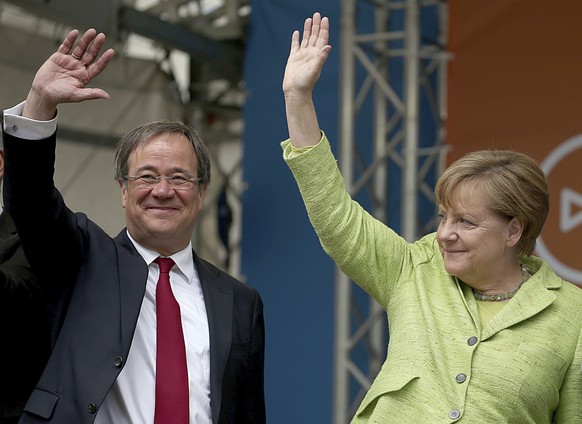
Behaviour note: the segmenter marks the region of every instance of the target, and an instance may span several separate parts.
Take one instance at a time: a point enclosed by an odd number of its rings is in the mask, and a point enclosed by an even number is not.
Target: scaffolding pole
[[[400,174],[400,234],[408,241],[413,241],[435,228],[434,214],[423,221],[419,208],[420,200],[434,205],[434,182],[443,169],[445,160],[446,80],[447,1],[407,0],[343,0],[341,4],[340,40],[341,47],[340,68],[340,150],[339,165],[348,191],[354,199],[367,193],[371,206],[370,211],[378,220],[388,223],[388,201],[395,184],[389,185],[388,175]],[[374,300],[358,301],[361,296],[353,282],[336,268],[335,285],[335,347],[333,394],[333,424],[348,424],[384,361],[389,336],[385,312]],[[429,18],[436,20],[436,35],[425,41],[422,32],[422,16],[430,8]],[[422,119],[433,119],[434,125],[428,143],[419,144]],[[355,139],[359,125],[371,125],[372,135],[366,139]],[[370,98],[372,106],[371,120],[366,121],[358,115]],[[421,102],[428,103],[431,114],[427,117],[421,115]],[[373,22],[366,28],[358,28],[360,22]]]

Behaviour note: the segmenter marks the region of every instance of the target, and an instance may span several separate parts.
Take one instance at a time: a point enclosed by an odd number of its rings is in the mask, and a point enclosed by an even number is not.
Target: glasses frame
[[[187,189],[192,188],[187,184],[190,183],[196,185],[202,181],[202,179],[186,173],[180,173],[176,174],[167,176],[163,175],[145,174],[141,175],[127,175],[123,178],[127,181],[139,183],[144,188],[153,188],[159,184],[162,180],[166,180],[169,186],[174,189]],[[172,180],[178,176],[184,178],[184,182],[179,184],[175,184],[175,180]],[[146,178],[151,178],[155,181],[148,181],[143,179]]]

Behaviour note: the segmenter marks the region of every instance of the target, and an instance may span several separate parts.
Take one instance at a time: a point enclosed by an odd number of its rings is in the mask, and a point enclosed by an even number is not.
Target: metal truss
[[[446,1],[398,0],[370,1],[342,0],[340,100],[340,168],[349,192],[375,216],[395,229],[408,241],[413,241],[435,228],[434,182],[444,167],[446,103],[446,53],[448,6]],[[351,418],[384,362],[389,335],[386,314],[378,304],[360,291],[341,271],[336,270],[334,391],[333,400],[333,424],[346,424]],[[399,208],[399,217],[388,213],[398,208],[390,207],[390,200],[395,198]],[[429,34],[424,34],[426,26]]]

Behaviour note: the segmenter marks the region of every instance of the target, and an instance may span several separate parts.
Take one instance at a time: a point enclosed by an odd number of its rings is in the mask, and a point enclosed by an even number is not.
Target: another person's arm
[[[40,294],[33,274],[18,241],[18,237],[15,233],[8,240],[3,240],[0,246],[0,296],[2,299],[10,302],[15,301],[16,303],[23,302],[23,303],[30,302]]]

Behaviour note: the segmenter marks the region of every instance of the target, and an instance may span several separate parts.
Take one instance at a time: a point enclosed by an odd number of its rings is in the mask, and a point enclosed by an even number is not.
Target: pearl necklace
[[[530,275],[528,270],[524,265],[520,263],[520,265],[522,272],[522,279],[520,283],[512,290],[508,292],[491,295],[488,295],[481,292],[474,288],[473,287],[473,292],[474,296],[477,301],[504,301],[512,298],[526,281],[528,280]]]

